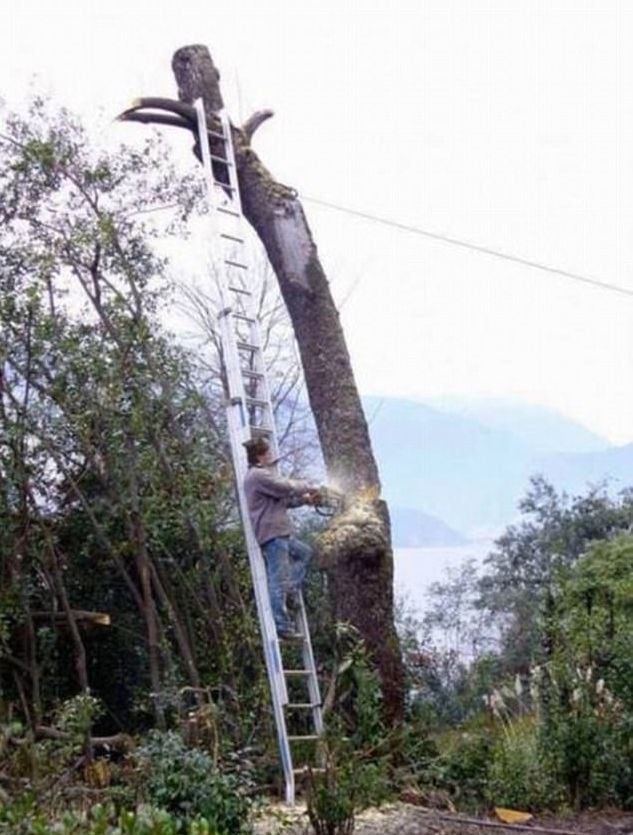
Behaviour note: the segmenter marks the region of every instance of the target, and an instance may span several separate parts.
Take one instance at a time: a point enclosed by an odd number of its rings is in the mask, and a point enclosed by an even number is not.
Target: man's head
[[[263,463],[267,463],[266,459],[270,450],[268,441],[262,437],[257,437],[246,441],[243,445],[246,449],[248,464],[252,466]]]

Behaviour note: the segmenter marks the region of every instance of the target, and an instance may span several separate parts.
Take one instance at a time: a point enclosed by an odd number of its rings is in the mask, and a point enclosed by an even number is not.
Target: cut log
[[[107,626],[111,626],[111,618],[108,613],[79,610],[71,610],[71,616],[78,622],[91,623],[95,625]],[[57,611],[40,611],[38,612],[33,612],[32,616],[34,620],[53,620],[55,624],[62,625],[68,622],[68,617],[65,612]]]

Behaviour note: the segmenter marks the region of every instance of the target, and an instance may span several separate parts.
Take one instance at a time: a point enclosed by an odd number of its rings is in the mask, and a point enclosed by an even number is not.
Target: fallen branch
[[[497,828],[505,830],[539,833],[546,835],[579,835],[578,831],[542,827],[535,825],[512,824],[488,820],[441,813],[431,810],[421,809],[425,814],[442,821],[466,825],[467,826],[476,826],[492,828]]]
[[[134,746],[132,738],[128,735],[124,733],[119,733],[112,736],[102,737],[91,737],[90,740],[91,745],[96,748],[103,748],[120,751],[123,753],[130,751]],[[35,729],[35,733],[38,738],[44,738],[59,741],[68,741],[72,739],[72,735],[66,732],[50,727],[38,725]]]
[[[98,625],[108,626],[111,625],[111,618],[108,613],[79,610],[71,610],[71,615],[77,621],[83,621]],[[37,611],[31,613],[32,618],[38,620],[53,620],[57,623],[67,623],[69,618],[67,613],[63,611]]]

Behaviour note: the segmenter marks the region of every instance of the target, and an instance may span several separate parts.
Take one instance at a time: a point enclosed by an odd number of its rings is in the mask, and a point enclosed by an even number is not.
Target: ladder
[[[303,597],[299,595],[297,617],[298,642],[301,660],[290,668],[284,668],[281,649],[271,610],[264,561],[250,523],[243,485],[247,464],[243,443],[253,437],[266,436],[274,457],[278,458],[278,445],[250,269],[230,123],[225,109],[216,113],[212,127],[208,127],[202,99],[195,101],[198,135],[206,183],[212,238],[212,252],[216,257],[220,305],[218,321],[223,358],[228,428],[240,510],[251,571],[285,784],[286,804],[295,805],[295,776],[303,770],[293,768],[291,742],[317,741],[324,729],[320,691]],[[287,718],[302,716],[311,733],[289,735]],[[289,690],[293,691],[293,700],[289,700]],[[297,691],[307,694],[299,699]]]

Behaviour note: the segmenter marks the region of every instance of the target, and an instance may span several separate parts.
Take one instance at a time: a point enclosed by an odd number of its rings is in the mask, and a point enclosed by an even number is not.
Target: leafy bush
[[[441,753],[429,769],[428,780],[432,786],[447,792],[456,803],[467,808],[478,808],[482,803],[485,794],[488,776],[488,772],[494,741],[493,731],[489,725],[484,726],[472,724],[466,729],[446,734],[437,742]]]
[[[308,768],[306,786],[307,812],[316,835],[349,835],[353,830],[356,813],[371,806],[377,806],[394,796],[389,776],[389,751],[380,751],[380,744],[375,748],[355,749],[353,740],[344,736],[340,722],[332,721],[319,745],[318,760],[321,768],[314,770]]]
[[[147,743],[137,751],[143,777],[142,781],[149,800],[156,806],[188,821],[202,815],[219,834],[235,835],[247,831],[251,804],[245,792],[245,779],[238,773],[227,773],[220,770],[207,752],[200,749],[187,748],[178,734],[173,732],[162,733],[155,731],[149,735]]]
[[[565,788],[569,803],[576,807],[607,804],[633,808],[633,688],[631,672],[633,661],[633,536],[621,535],[613,539],[597,542],[567,571],[561,572],[557,586],[555,602],[548,627],[553,643],[552,659],[548,667],[541,694],[543,721],[542,746],[554,753],[557,778]]]
[[[385,735],[385,728],[381,717],[382,697],[380,685],[377,674],[370,664],[367,652],[363,643],[360,643],[353,658],[351,670],[354,686],[353,702],[356,722],[353,737],[353,741],[357,747],[379,744]]]
[[[535,810],[546,808],[558,808],[562,801],[562,790],[556,778],[552,754],[543,744],[543,734],[538,724],[533,717],[524,717],[505,724],[502,732],[498,734],[492,749],[485,793],[488,800],[493,805]]]
[[[356,788],[353,778],[353,772],[348,768],[337,769],[331,762],[327,767],[323,775],[311,773],[308,784],[307,805],[308,816],[316,835],[349,835],[353,832],[356,808]]]
[[[633,808],[633,717],[606,687],[603,679],[594,680],[591,668],[578,668],[554,679],[551,686],[558,698],[550,698],[541,732],[541,746],[550,752],[557,779],[564,788],[569,804],[577,808],[599,805],[616,805],[626,809]]]
[[[307,812],[316,835],[349,835],[353,830],[356,813],[371,805],[379,805],[391,795],[383,763],[359,762],[357,758],[351,757],[342,762],[337,762],[330,752],[326,758],[323,772],[309,772],[307,787]]]
[[[186,824],[165,810],[151,807],[142,807],[136,811],[125,810],[116,815],[109,809],[99,804],[94,805],[88,814],[77,814],[70,811],[55,819],[50,819],[42,813],[35,810],[30,799],[26,798],[12,805],[0,805],[0,835],[178,835],[222,835],[214,824],[202,818],[190,821]]]

